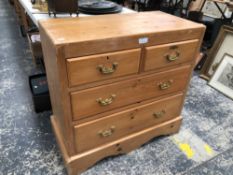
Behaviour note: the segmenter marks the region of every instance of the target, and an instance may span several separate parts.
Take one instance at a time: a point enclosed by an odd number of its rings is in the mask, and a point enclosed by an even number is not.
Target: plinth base
[[[141,131],[127,136],[110,143],[97,147],[88,151],[71,156],[68,156],[66,148],[62,140],[61,135],[58,128],[55,120],[53,116],[51,116],[52,126],[59,146],[69,175],[76,175],[86,170],[100,160],[109,156],[117,155],[121,154],[125,154],[139,147],[145,143],[158,136],[172,134],[178,132],[181,124],[182,118],[181,116],[177,117],[173,119]]]

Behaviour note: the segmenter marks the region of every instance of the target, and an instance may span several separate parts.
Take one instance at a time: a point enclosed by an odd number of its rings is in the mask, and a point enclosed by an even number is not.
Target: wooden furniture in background
[[[50,0],[46,1],[48,2],[48,9],[49,15],[52,14],[53,14],[55,17],[57,13],[70,13],[68,14],[72,15],[72,13],[78,14],[78,1],[76,0],[58,0],[60,1],[54,0]]]
[[[21,5],[24,11],[28,16],[33,23],[34,25],[38,27],[38,21],[41,20],[47,19],[54,18],[54,16],[53,15],[49,15],[47,10],[44,10],[44,6],[43,8],[42,6],[43,10],[34,7],[37,5],[33,5],[31,2],[31,0],[14,0],[15,3],[15,1]],[[63,14],[58,14],[56,17],[59,18],[69,18],[71,17],[69,13],[65,13]],[[128,13],[134,13],[135,11],[123,7],[121,13],[121,14]],[[78,17],[87,17],[91,15],[89,15],[80,13],[78,16]],[[78,15],[72,15],[72,17],[76,18],[77,16]]]
[[[14,0],[14,5],[15,9],[18,19],[19,24],[20,26],[21,32],[23,36],[26,36],[26,34],[28,30],[29,29],[31,24],[30,25],[30,21],[26,12],[22,5],[20,4],[19,0]]]
[[[41,43],[39,32],[28,32],[27,35],[27,37],[29,45],[32,55],[33,60],[36,65],[40,63],[43,59],[43,55]]]
[[[205,29],[203,25],[199,24],[160,12],[146,12],[133,14],[97,16],[87,18],[65,19],[53,19],[40,21],[39,25],[46,69],[53,110],[52,123],[56,137],[67,167],[68,173],[72,175],[83,172],[98,161],[108,156],[126,153],[140,146],[156,136],[170,134],[178,132],[182,119],[180,115],[188,85],[200,47]]]
[[[34,43],[31,38],[31,36],[35,34],[34,31],[38,26],[38,21],[41,20],[52,18],[54,18],[54,15],[49,15],[48,13],[47,2],[42,2],[44,3],[38,1],[33,5],[30,0],[14,0],[14,5],[15,11],[17,15],[20,28],[22,35],[23,36],[28,38],[28,40],[33,59],[33,60],[36,65],[40,65],[43,61],[43,57],[42,52],[41,45],[38,41]],[[51,13],[59,13],[55,16],[58,18],[71,18],[70,13],[77,13],[78,11],[78,6],[77,1],[71,0],[69,2],[62,0],[64,1],[49,0],[50,10]],[[121,14],[126,13],[135,13],[134,11],[127,8],[122,8],[122,10]],[[88,17],[91,15],[83,14],[79,14],[78,16],[73,14],[72,17],[76,18],[77,17]],[[33,33],[31,33],[31,30],[33,30]],[[63,13],[66,12],[68,13]]]

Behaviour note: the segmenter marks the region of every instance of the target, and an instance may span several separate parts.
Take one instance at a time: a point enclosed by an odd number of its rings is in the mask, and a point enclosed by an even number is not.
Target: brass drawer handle
[[[159,86],[161,90],[165,90],[170,88],[173,82],[173,80],[167,80],[169,81],[159,83]]]
[[[154,111],[153,116],[157,119],[163,117],[165,114],[166,113],[165,110],[161,110],[163,111],[155,112]]]
[[[102,137],[107,137],[111,136],[114,132],[115,130],[115,126],[111,126],[109,129],[105,130],[100,130],[98,133],[99,136]]]
[[[118,66],[118,64],[119,63],[115,62],[113,64],[112,62],[112,67],[106,67],[103,65],[98,65],[97,68],[100,72],[100,73],[105,74],[111,74],[115,72]]]
[[[96,99],[97,102],[102,106],[106,106],[111,104],[116,97],[115,93],[114,95],[113,93],[110,98],[103,99],[101,98]]]
[[[169,54],[165,55],[165,56],[169,62],[170,62],[174,61],[178,59],[180,55],[180,52],[179,51],[175,51],[175,53],[173,54]]]

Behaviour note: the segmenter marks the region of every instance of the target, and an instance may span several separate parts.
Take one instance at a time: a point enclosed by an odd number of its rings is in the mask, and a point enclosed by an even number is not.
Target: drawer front
[[[103,80],[116,77],[128,75],[137,73],[139,69],[139,66],[141,49],[133,49],[131,50],[123,51],[96,55],[81,57],[77,58],[67,59],[67,68],[69,83],[70,86],[73,86],[87,83],[92,82]]]
[[[187,65],[180,68],[175,69],[138,78],[111,84],[88,89],[76,92],[71,92],[71,100],[73,116],[73,119],[76,120],[111,110],[116,108],[135,103],[140,102],[144,100],[174,92],[181,91],[185,88],[190,74],[191,69],[191,65]]]
[[[192,40],[188,41],[174,43],[161,45],[151,47],[147,47],[145,53],[145,61],[144,70],[146,71],[173,65],[183,63],[189,61],[190,61],[194,58],[197,46],[198,46],[198,40]]]
[[[180,112],[182,107],[183,95],[179,94],[174,96],[144,105],[128,110],[99,119],[79,126],[75,126],[75,136],[76,148],[77,152],[82,152],[98,146],[115,140],[133,133],[144,129],[163,122],[176,117],[180,115]]]

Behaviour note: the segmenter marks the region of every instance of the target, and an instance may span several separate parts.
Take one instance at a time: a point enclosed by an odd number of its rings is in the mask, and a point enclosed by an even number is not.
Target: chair
[[[203,41],[203,47],[207,48],[205,49],[210,49],[212,46],[216,38],[221,27],[223,23],[221,19],[216,19],[211,17],[205,16],[204,16],[202,12],[201,12],[205,2],[205,0],[197,0],[191,2],[189,7],[188,9],[188,13],[187,18],[193,21],[201,23],[205,25],[206,26],[206,30]]]

